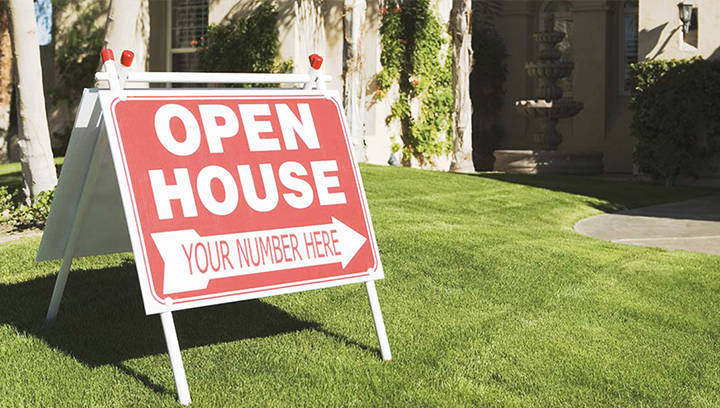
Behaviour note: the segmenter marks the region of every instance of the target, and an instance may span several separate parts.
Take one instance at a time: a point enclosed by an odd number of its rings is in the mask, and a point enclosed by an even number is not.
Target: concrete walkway
[[[669,249],[676,249],[720,255],[720,194],[707,197],[674,203],[637,209],[611,214],[603,214],[579,221],[574,227],[577,232],[592,237],[630,245],[648,246]]]

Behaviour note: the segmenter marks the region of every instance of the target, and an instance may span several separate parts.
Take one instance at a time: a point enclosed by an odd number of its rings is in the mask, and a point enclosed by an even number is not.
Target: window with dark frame
[[[168,65],[171,72],[200,72],[201,70],[198,48],[202,43],[207,32],[208,22],[208,0],[171,0],[168,9],[170,24]],[[199,84],[175,84],[174,87],[197,87]]]
[[[623,2],[620,12],[620,81],[620,95],[629,95],[631,91],[630,86],[630,73],[631,65],[638,61],[638,0],[627,0]]]

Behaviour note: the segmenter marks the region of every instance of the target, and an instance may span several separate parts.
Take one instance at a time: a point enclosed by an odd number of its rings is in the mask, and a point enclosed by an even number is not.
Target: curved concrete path
[[[676,249],[720,255],[720,194],[697,199],[619,212],[612,214],[604,214],[584,219],[575,224],[574,229],[581,234],[618,243],[633,245],[657,247],[672,250]]]

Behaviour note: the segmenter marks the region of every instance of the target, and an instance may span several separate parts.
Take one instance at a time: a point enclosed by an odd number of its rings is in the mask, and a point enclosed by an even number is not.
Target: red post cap
[[[320,69],[322,65],[323,61],[323,59],[320,55],[316,54],[312,54],[309,58],[310,64],[313,69]]]
[[[101,51],[102,61],[105,62],[109,60],[114,60],[114,55],[112,50],[110,49],[104,49]]]
[[[130,67],[132,63],[134,58],[134,54],[133,52],[128,50],[124,50],[121,55],[121,64],[126,67]]]

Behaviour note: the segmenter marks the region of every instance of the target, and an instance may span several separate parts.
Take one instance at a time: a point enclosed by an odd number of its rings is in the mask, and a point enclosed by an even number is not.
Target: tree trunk
[[[345,0],[344,5],[344,102],[350,132],[357,160],[364,163],[366,159],[364,136],[364,84],[362,68],[362,57],[363,53],[361,40],[363,27],[365,22],[366,0]]]
[[[117,64],[119,64],[121,53],[125,50],[130,50],[136,55],[130,71],[143,72],[147,70],[150,25],[149,18],[149,5],[148,0],[110,0],[105,36],[103,43],[103,48],[113,50]],[[103,68],[101,62],[100,65],[99,71]]]
[[[16,78],[18,113],[19,120],[18,125],[19,136],[18,140],[23,180],[23,192],[28,202],[41,192],[53,189],[57,183],[57,178],[50,141],[43,89],[43,82],[34,8],[32,0],[8,0],[9,29],[14,59],[14,71]]]
[[[12,68],[13,60],[9,29],[8,28],[8,20],[6,4],[0,2],[0,163],[7,162],[9,157],[9,137],[8,133],[10,125],[10,114],[13,85],[12,76]]]
[[[469,79],[472,62],[471,31],[471,0],[453,0],[450,20],[453,45],[453,89],[455,113],[454,118],[454,137],[450,171],[457,172],[474,172],[472,161],[471,119],[472,111],[469,88]]]

